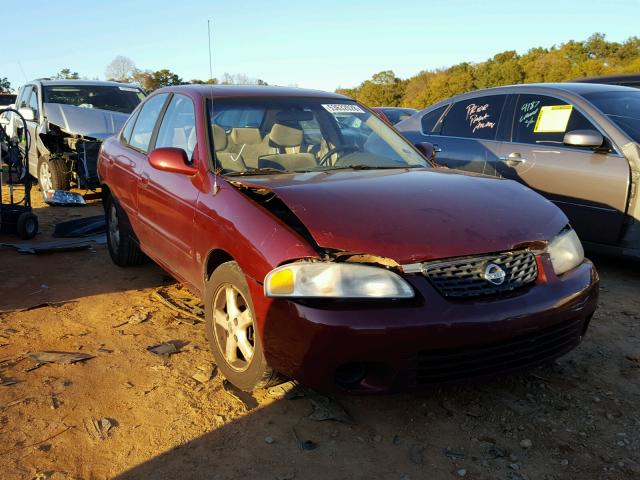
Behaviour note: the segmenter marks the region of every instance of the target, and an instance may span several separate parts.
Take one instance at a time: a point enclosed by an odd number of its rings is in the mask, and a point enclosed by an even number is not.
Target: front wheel
[[[67,170],[66,162],[62,158],[52,157],[45,157],[40,160],[38,167],[38,179],[40,188],[43,192],[49,190],[68,190],[70,186],[70,175]]]
[[[224,263],[216,269],[207,282],[205,300],[205,323],[208,340],[218,367],[225,377],[234,385],[244,391],[251,391],[278,383],[278,374],[267,364],[258,332],[253,306],[247,283],[243,273],[237,263],[232,261]]]

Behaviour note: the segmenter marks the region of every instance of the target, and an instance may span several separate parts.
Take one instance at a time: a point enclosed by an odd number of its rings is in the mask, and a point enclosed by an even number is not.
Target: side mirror
[[[154,150],[149,154],[148,159],[150,165],[154,168],[158,170],[186,175],[193,176],[197,171],[197,169],[189,165],[187,155],[183,149],[172,147],[162,147]]]
[[[23,107],[18,110],[18,111],[25,121],[34,121],[35,119],[35,113],[32,108],[27,107]]]
[[[568,132],[564,135],[563,143],[568,146],[584,147],[597,148],[602,146],[604,142],[604,137],[600,132],[588,129],[589,130],[575,130]]]
[[[435,162],[435,150],[433,144],[427,142],[415,143],[416,149],[426,157],[430,162]]]

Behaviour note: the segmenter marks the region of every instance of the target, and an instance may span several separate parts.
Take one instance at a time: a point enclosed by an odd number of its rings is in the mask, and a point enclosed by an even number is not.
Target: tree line
[[[400,106],[420,109],[457,94],[479,89],[505,85],[541,82],[560,82],[585,77],[622,73],[640,73],[640,38],[632,37],[623,42],[608,42],[603,34],[597,32],[584,41],[570,41],[550,48],[536,47],[521,55],[512,50],[502,52],[483,62],[477,63],[463,62],[447,68],[424,70],[407,79],[398,78],[391,70],[378,72],[355,88],[340,88],[335,91],[354,98],[367,106]]]

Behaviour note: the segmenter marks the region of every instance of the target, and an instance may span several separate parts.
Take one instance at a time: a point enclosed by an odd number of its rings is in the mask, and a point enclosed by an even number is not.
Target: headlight
[[[318,262],[302,262],[285,265],[272,270],[265,278],[264,287],[265,295],[269,297],[314,298],[410,298],[414,297],[414,291],[408,283],[394,272],[376,267],[358,264]]]
[[[578,266],[584,260],[584,251],[581,243],[577,235],[573,229],[565,229],[551,241],[547,248],[556,275],[560,275]]]

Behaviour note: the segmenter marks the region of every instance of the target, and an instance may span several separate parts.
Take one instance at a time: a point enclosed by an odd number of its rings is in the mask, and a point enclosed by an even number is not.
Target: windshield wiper
[[[281,170],[269,167],[263,168],[250,168],[243,171],[231,171],[227,173],[224,173],[224,175],[231,176],[241,176],[264,175],[275,174],[290,173],[294,173],[287,171]]]
[[[399,169],[422,168],[426,168],[426,165],[388,165],[376,166],[360,164],[355,165],[350,165],[327,167],[326,169],[322,169],[322,171],[333,170],[342,170],[346,169],[361,170],[390,169]]]

